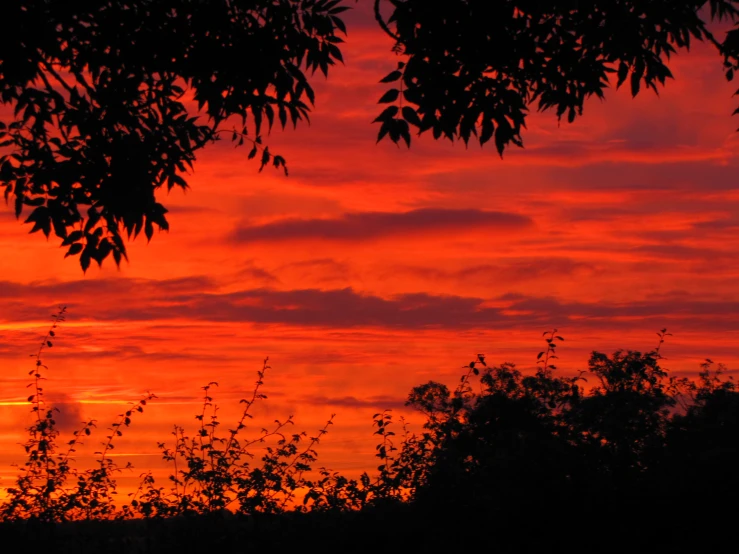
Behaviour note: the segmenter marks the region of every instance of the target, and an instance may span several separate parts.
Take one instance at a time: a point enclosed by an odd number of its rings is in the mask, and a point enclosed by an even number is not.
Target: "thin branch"
[[[380,9],[380,0],[375,0],[374,7],[374,12],[375,18],[378,23],[384,32],[399,43],[402,43],[400,36],[392,32],[383,18]]]

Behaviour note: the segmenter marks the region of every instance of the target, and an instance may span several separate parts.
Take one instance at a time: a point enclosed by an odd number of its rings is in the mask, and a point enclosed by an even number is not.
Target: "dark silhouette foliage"
[[[201,148],[225,135],[238,143],[252,145],[246,157],[286,170],[286,159],[269,151],[261,136],[265,131],[306,120],[315,96],[308,79],[317,69],[324,75],[342,56],[339,46],[346,29],[340,14],[349,7],[346,0],[120,0],[67,2],[60,0],[30,0],[5,3],[0,14],[0,101],[14,111],[12,117],[0,123],[0,181],[19,218],[26,208],[32,231],[59,236],[68,256],[78,256],[83,270],[111,255],[117,265],[127,255],[122,235],[152,238],[155,228],[167,230],[166,208],[154,198],[156,190],[188,187],[185,176]],[[394,41],[398,67],[380,80],[392,86],[378,101],[386,105],[374,122],[380,123],[378,138],[411,143],[411,131],[467,142],[473,137],[482,144],[493,140],[500,155],[510,143],[520,146],[529,109],[550,110],[572,122],[582,112],[586,97],[602,97],[609,84],[628,85],[634,96],[644,87],[656,90],[672,76],[667,64],[670,55],[689,48],[692,41],[708,41],[717,48],[729,81],[739,67],[739,30],[735,27],[720,41],[708,28],[712,21],[738,22],[737,0],[555,0],[549,1],[489,0],[373,0],[377,22]]]
[[[430,130],[435,138],[461,139],[466,145],[473,136],[481,145],[493,139],[500,155],[510,143],[523,147],[522,134],[529,109],[554,110],[558,118],[565,116],[570,123],[583,112],[584,101],[592,95],[604,99],[604,90],[614,83],[618,87],[626,83],[635,97],[643,87],[657,91],[672,75],[667,63],[671,55],[690,48],[691,41],[707,41],[714,45],[723,61],[727,80],[732,80],[739,65],[739,26],[730,31],[723,40],[716,39],[709,28],[709,22],[726,20],[735,23],[739,17],[739,3],[734,0],[576,0],[520,1],[454,0],[438,3],[421,0],[375,0],[375,14],[384,31],[396,41],[395,49],[404,60],[381,81],[394,84],[379,101],[390,104],[376,120],[381,123],[378,140],[387,135],[396,143],[403,139],[410,146],[410,128],[421,134]],[[390,6],[385,20],[382,7]]]
[[[586,370],[576,377],[558,377],[551,362],[557,335],[548,333],[548,351],[540,353],[541,366],[534,375],[525,376],[510,363],[480,370],[484,357],[473,362],[452,395],[444,385],[433,382],[414,388],[407,402],[427,416],[428,476],[417,490],[417,502],[439,505],[469,506],[472,512],[496,507],[508,510],[533,502],[545,502],[547,498],[613,498],[647,491],[673,495],[675,486],[687,479],[693,493],[739,491],[739,482],[729,474],[739,452],[739,395],[731,378],[722,380],[723,366],[712,372],[710,360],[703,365],[698,382],[671,376],[661,365],[659,347],[651,352],[617,351],[611,356],[593,351]],[[469,379],[479,373],[479,391],[474,392]],[[588,391],[579,384],[589,380],[594,381]],[[667,332],[659,333],[661,345]],[[715,481],[716,488],[706,486]]]
[[[11,123],[0,122],[0,146],[10,147],[11,152],[0,157],[0,181],[5,187],[5,201],[12,197],[17,217],[27,205],[32,210],[25,221],[48,236],[53,231],[68,248],[66,255],[79,255],[83,271],[95,260],[100,264],[111,252],[117,265],[127,255],[121,232],[134,237],[143,230],[149,240],[155,228],[168,229],[165,207],[154,199],[156,189],[187,188],[184,175],[199,150],[227,130],[235,142],[252,144],[248,157],[286,169],[285,160],[262,145],[262,131],[306,119],[315,96],[306,76],[319,69],[324,75],[341,56],[339,33],[344,31],[339,0],[173,0],[165,2],[148,0],[67,2],[59,0],[31,0],[4,4],[0,19],[0,100],[14,109]]]
[[[670,376],[659,351],[668,333],[660,331],[658,348],[645,353],[618,350],[610,356],[593,351],[586,370],[573,377],[557,376],[556,346],[564,340],[555,331],[544,333],[547,349],[539,354],[537,370],[524,373],[510,363],[489,367],[484,354],[467,364],[455,390],[434,381],[413,388],[406,403],[426,415],[422,432],[397,434],[390,410],[375,413],[377,472],[353,479],[325,468],[314,471],[318,445],[334,418],[312,438],[303,433],[288,434],[291,417],[246,438],[253,404],[267,397],[261,392],[267,361],[259,372],[252,396],[242,401],[243,414],[232,428],[222,432],[212,391],[216,383],[206,385],[194,435],[176,425],[173,446],[158,445],[171,471],[164,485],[147,472],[122,506],[117,503],[115,474],[122,470],[110,455],[116,440],[155,395],[149,394],[122,413],[109,428],[92,470],[76,469],[72,455],[97,425],[87,421],[62,448],[52,409],[45,404],[41,355],[66,315],[59,311],[36,356],[28,400],[34,418],[24,448],[27,459],[0,510],[0,541],[24,541],[32,551],[87,552],[193,552],[205,549],[262,548],[288,552],[302,546],[307,532],[329,553],[354,548],[358,537],[372,550],[384,546],[437,550],[479,546],[480,533],[487,532],[485,542],[503,551],[538,551],[544,548],[579,552],[621,552],[625,550],[683,552],[724,550],[734,537],[726,532],[739,513],[733,500],[739,492],[739,393],[724,367],[705,361],[696,381]]]

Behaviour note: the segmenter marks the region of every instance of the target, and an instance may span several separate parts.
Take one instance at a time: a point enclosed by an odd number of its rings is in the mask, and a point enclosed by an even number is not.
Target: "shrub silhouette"
[[[73,465],[74,450],[94,431],[95,421],[87,421],[62,448],[52,409],[45,404],[41,356],[67,313],[61,308],[35,357],[29,400],[34,417],[24,447],[27,459],[0,510],[0,532],[24,539],[79,552],[109,550],[111,537],[118,537],[120,551],[145,543],[145,552],[181,552],[206,548],[261,547],[289,550],[299,547],[307,528],[337,551],[353,547],[357,536],[367,536],[367,547],[393,544],[405,548],[465,547],[473,536],[459,536],[460,525],[495,525],[498,530],[516,531],[495,537],[499,549],[559,547],[577,551],[561,531],[575,513],[586,541],[600,541],[597,530],[604,525],[614,532],[625,513],[631,520],[600,551],[631,549],[638,524],[641,549],[721,548],[726,536],[684,532],[691,522],[703,525],[729,524],[737,509],[705,515],[699,507],[731,499],[739,490],[733,473],[739,458],[739,393],[724,367],[705,361],[696,381],[673,377],[662,367],[660,349],[668,333],[660,331],[658,348],[645,353],[619,350],[609,356],[593,351],[586,370],[574,377],[556,375],[556,345],[563,340],[555,330],[544,334],[548,348],[539,354],[536,372],[526,375],[510,363],[489,367],[483,354],[467,365],[455,390],[434,381],[412,388],[406,403],[427,417],[421,433],[410,433],[403,420],[401,436],[396,435],[392,413],[388,409],[374,414],[377,472],[351,479],[325,467],[313,472],[319,442],[332,424],[334,415],[313,438],[304,433],[288,434],[292,416],[245,439],[253,403],[267,399],[260,389],[269,366],[266,358],[250,398],[242,400],[243,412],[233,428],[222,431],[213,394],[215,381],[206,385],[194,435],[175,425],[172,445],[157,443],[171,470],[166,488],[146,472],[139,488],[124,505],[117,506],[115,474],[121,470],[109,455],[117,439],[154,396],[149,393],[121,414],[106,436],[94,467],[82,471]],[[528,513],[551,509],[554,503],[558,509],[536,524],[537,533],[521,538]],[[663,516],[678,502],[687,507],[670,527],[640,524]],[[82,521],[113,526],[106,533],[74,523]],[[665,529],[680,529],[682,534],[665,539]],[[75,536],[85,537],[90,550],[83,550]],[[47,526],[41,535],[31,523]]]
[[[557,498],[561,501],[597,501],[659,489],[674,494],[663,474],[669,467],[670,475],[709,475],[711,467],[731,468],[739,451],[739,396],[732,381],[721,379],[721,370],[712,373],[705,365],[697,383],[672,377],[660,365],[659,347],[651,352],[617,351],[611,357],[593,351],[585,373],[575,377],[555,377],[556,367],[550,363],[557,338],[553,332],[548,334],[548,350],[542,353],[541,366],[534,375],[525,376],[510,363],[487,369],[483,355],[471,364],[453,394],[442,384],[431,382],[413,389],[407,403],[425,413],[427,420],[422,438],[424,457],[425,478],[415,488],[414,501],[435,507],[451,505],[471,511],[510,511]],[[587,391],[580,384],[590,377],[596,384]],[[479,375],[479,392],[474,392],[470,378]],[[726,471],[715,472],[720,482],[726,481]],[[705,479],[693,482],[704,488]],[[666,330],[659,333],[661,347]]]
[[[42,369],[49,369],[42,362],[41,357],[44,350],[53,346],[51,341],[59,324],[65,320],[66,308],[61,308],[53,318],[53,323],[43,340],[35,358],[35,368],[28,373],[32,378],[33,393],[28,397],[35,420],[28,429],[28,439],[23,446],[28,457],[14,487],[8,489],[8,498],[0,509],[0,515],[7,520],[32,519],[44,522],[58,522],[82,519],[108,519],[115,516],[114,496],[116,492],[116,483],[112,475],[122,470],[108,454],[114,447],[115,438],[122,435],[121,427],[129,427],[134,412],[142,412],[147,401],[156,397],[150,393],[123,414],[113,423],[98,455],[97,466],[80,472],[72,465],[73,455],[83,438],[90,436],[96,423],[93,419],[85,423],[62,448],[57,443],[59,434],[54,417],[55,410],[48,407],[44,398]]]
[[[286,436],[286,428],[293,424],[292,415],[284,421],[275,420],[272,430],[263,429],[255,439],[241,439],[240,434],[246,427],[245,422],[253,416],[248,412],[256,401],[268,398],[259,391],[268,367],[266,358],[250,400],[240,400],[245,406],[238,422],[225,436],[219,435],[217,409],[209,390],[218,383],[212,382],[205,386],[202,412],[195,417],[201,424],[195,436],[188,436],[182,427],[176,426],[172,434],[175,440],[174,448],[169,448],[163,443],[159,443],[164,460],[171,463],[174,471],[169,478],[173,486],[168,492],[157,486],[151,474],[147,474],[135,498],[131,502],[131,512],[147,517],[221,513],[226,508],[242,514],[282,512],[291,504],[298,489],[309,486],[304,476],[316,459],[315,447],[332,423],[333,415],[315,437],[309,437],[307,445],[301,445],[306,437],[305,432]],[[278,439],[275,445],[267,446],[259,467],[252,464],[253,455],[247,449],[274,438]]]

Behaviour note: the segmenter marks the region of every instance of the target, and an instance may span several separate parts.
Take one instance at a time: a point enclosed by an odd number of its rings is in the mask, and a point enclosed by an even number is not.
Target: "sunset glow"
[[[334,424],[319,446],[318,464],[353,475],[375,468],[372,414],[387,408],[417,424],[420,419],[402,406],[411,387],[432,380],[455,384],[463,366],[483,352],[491,365],[511,361],[526,372],[534,368],[544,332],[556,328],[566,340],[559,347],[557,366],[569,375],[585,367],[589,351],[649,350],[657,346],[656,332],[665,327],[672,334],[662,348],[667,369],[693,376],[705,358],[726,364],[734,374],[739,366],[739,262],[739,137],[734,84],[725,82],[719,56],[701,44],[670,62],[675,78],[658,96],[646,91],[633,100],[627,90],[609,90],[606,102],[586,102],[584,116],[569,124],[548,113],[530,115],[523,149],[508,149],[501,160],[493,148],[416,137],[410,149],[376,141],[377,100],[385,88],[376,82],[395,66],[392,41],[377,28],[364,2],[346,16],[349,33],[344,51],[345,66],[315,77],[316,101],[310,124],[270,135],[269,150],[286,157],[290,176],[247,160],[248,149],[224,140],[206,148],[198,157],[187,194],[162,192],[158,198],[169,210],[170,232],[128,242],[129,263],[94,265],[83,275],[76,259],[64,259],[58,239],[32,235],[7,205],[0,213],[0,489],[9,486],[23,458],[23,427],[30,419],[27,388],[34,355],[59,305],[67,306],[68,316],[44,357],[47,397],[60,408],[59,426],[68,434],[83,420],[98,419],[98,433],[88,441],[92,452],[115,417],[148,390],[159,396],[119,440],[114,454],[131,461],[136,469],[121,476],[123,488],[134,487],[143,471],[163,466],[157,442],[169,440],[174,423],[194,430],[203,386],[212,381],[224,429],[234,420],[266,357],[271,367],[264,380],[268,399],[255,407],[254,431],[294,414],[296,430],[314,434],[336,412]]]

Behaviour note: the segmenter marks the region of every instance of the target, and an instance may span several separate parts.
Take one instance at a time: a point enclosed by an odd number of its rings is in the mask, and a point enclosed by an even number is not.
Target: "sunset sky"
[[[699,45],[670,63],[675,78],[659,95],[646,91],[633,100],[627,90],[607,92],[607,102],[589,101],[583,118],[559,125],[553,113],[531,114],[522,149],[507,150],[502,161],[493,148],[416,137],[410,150],[385,141],[376,146],[378,99],[387,87],[377,82],[396,66],[391,40],[377,29],[363,1],[345,17],[349,28],[343,65],[313,79],[317,100],[310,124],[269,136],[270,150],[286,157],[290,176],[247,160],[248,149],[225,140],[202,151],[188,180],[192,190],[159,195],[169,212],[170,232],[156,234],[149,245],[143,235],[128,244],[129,261],[116,268],[112,259],[83,275],[76,258],[64,260],[58,239],[29,234],[7,205],[0,213],[0,488],[9,486],[22,458],[22,427],[30,422],[26,386],[34,355],[57,307],[66,304],[69,313],[44,361],[48,366],[46,392],[61,409],[60,426],[68,434],[84,419],[98,418],[100,428],[90,444],[103,440],[105,426],[147,390],[159,397],[123,436],[115,452],[135,465],[125,484],[158,463],[157,441],[166,441],[175,422],[194,432],[202,385],[217,380],[215,394],[226,429],[252,385],[266,355],[271,359],[264,390],[270,398],[258,407],[254,430],[294,413],[297,430],[313,434],[335,412],[335,423],[319,447],[319,463],[352,475],[375,466],[372,414],[385,408],[413,417],[402,405],[411,387],[432,379],[454,385],[464,365],[483,352],[491,365],[511,361],[530,372],[543,345],[542,333],[555,327],[564,338],[557,363],[565,374],[585,368],[589,351],[652,350],[662,327],[672,333],[662,350],[668,369],[694,375],[705,357],[739,369],[739,185],[739,118],[730,115],[739,103],[714,51]]]

